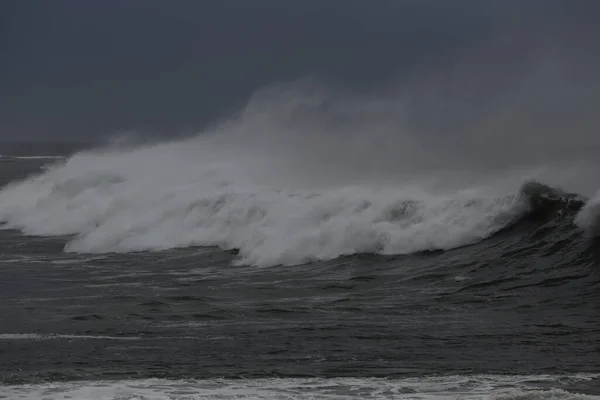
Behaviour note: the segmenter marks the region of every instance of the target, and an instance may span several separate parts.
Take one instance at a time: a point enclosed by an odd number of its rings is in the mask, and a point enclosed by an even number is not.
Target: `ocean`
[[[245,137],[209,133],[173,142],[114,146],[81,150],[24,143],[0,148],[0,399],[157,399],[600,399],[600,242],[596,237],[600,198],[569,190],[569,179],[551,171],[540,175],[509,172],[498,180],[460,173],[402,173],[386,151],[365,159],[361,146],[341,149],[335,141],[315,149],[313,141],[264,135]]]

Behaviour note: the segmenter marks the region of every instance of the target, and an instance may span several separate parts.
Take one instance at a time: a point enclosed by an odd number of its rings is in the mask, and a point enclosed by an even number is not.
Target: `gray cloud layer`
[[[162,1],[158,0],[98,1],[61,0],[7,0],[0,3],[0,139],[69,139],[85,141],[126,128],[173,135],[184,129],[195,129],[240,106],[258,88],[271,83],[311,76],[333,85],[357,91],[369,91],[410,93],[411,110],[419,130],[435,133],[447,128],[476,129],[495,127],[510,114],[510,126],[532,127],[533,115],[562,113],[565,117],[544,126],[536,122],[535,129],[548,129],[577,122],[587,136],[597,128],[598,82],[598,48],[600,3],[594,0],[511,0],[503,1],[389,0],[385,1],[333,0],[284,1],[278,0]]]

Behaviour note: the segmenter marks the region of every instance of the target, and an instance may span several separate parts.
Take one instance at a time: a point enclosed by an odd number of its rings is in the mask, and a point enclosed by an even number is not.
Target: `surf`
[[[100,253],[154,251],[196,246],[214,246],[239,252],[239,263],[256,266],[293,265],[357,254],[405,254],[436,250],[448,250],[476,243],[528,217],[576,211],[580,214],[569,217],[588,232],[598,218],[594,201],[558,188],[596,169],[567,168],[533,165],[527,168],[518,163],[499,170],[481,164],[480,154],[454,153],[427,135],[417,134],[406,127],[401,104],[392,100],[342,97],[313,86],[284,86],[258,92],[241,111],[190,138],[152,144],[104,147],[83,151],[47,165],[42,172],[0,189],[0,218],[5,229],[16,229],[27,235],[66,236],[65,252]],[[468,142],[468,136],[456,138]]]
[[[293,265],[362,253],[385,254],[404,254],[432,250],[448,250],[478,242],[515,223],[526,216],[550,212],[553,207],[568,209],[574,204],[576,210],[584,206],[583,198],[567,195],[535,181],[526,181],[513,193],[494,195],[473,188],[442,194],[429,192],[413,185],[379,187],[358,185],[312,189],[290,189],[258,184],[233,171],[235,166],[214,162],[204,163],[176,156],[169,144],[123,152],[79,154],[45,172],[5,187],[0,193],[0,220],[4,221],[4,228],[17,229],[27,235],[70,236],[64,251],[82,253],[154,251],[193,246],[214,246],[239,250],[239,262],[256,266]]]

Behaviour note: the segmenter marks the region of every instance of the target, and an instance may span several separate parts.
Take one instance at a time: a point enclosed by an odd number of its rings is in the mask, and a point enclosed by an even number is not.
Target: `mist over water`
[[[515,45],[523,30],[516,30],[468,54],[461,54],[436,69],[428,69],[367,92],[336,86],[314,79],[274,83],[255,92],[244,106],[193,136],[168,142],[138,145],[116,140],[111,146],[78,153],[51,166],[38,175],[0,190],[0,218],[7,226],[32,235],[72,235],[64,250],[76,252],[129,252],[193,246],[213,246],[239,250],[241,262],[257,265],[294,264],[360,253],[401,254],[430,250],[444,250],[475,243],[513,224],[531,210],[532,181],[542,182],[542,192],[558,189],[591,198],[598,188],[600,138],[597,112],[599,80],[592,68],[598,63],[582,49],[571,50],[582,39],[572,33],[559,38],[549,26],[544,35],[526,35]],[[595,226],[597,202],[594,198],[575,219],[578,225],[588,230]]]
[[[33,235],[74,235],[64,250],[78,252],[128,252],[192,246],[217,246],[240,251],[240,262],[257,265],[295,264],[359,253],[403,254],[428,250],[444,250],[475,243],[512,224],[530,210],[527,189],[531,179],[589,196],[598,187],[593,178],[598,167],[593,158],[597,137],[551,129],[551,124],[542,119],[537,129],[533,117],[521,126],[524,110],[520,110],[515,121],[505,118],[501,128],[478,131],[466,121],[463,126],[448,123],[448,132],[425,131],[422,127],[441,114],[435,105],[426,116],[405,98],[342,93],[311,80],[273,85],[257,92],[239,113],[188,139],[142,146],[112,147],[79,153],[36,176],[8,186],[0,192],[0,217],[8,226]],[[474,126],[482,126],[486,116],[474,114]],[[594,223],[578,221],[581,226]]]

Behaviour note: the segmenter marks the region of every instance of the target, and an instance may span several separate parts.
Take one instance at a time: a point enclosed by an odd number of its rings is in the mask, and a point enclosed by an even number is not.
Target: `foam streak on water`
[[[19,399],[26,400],[43,398],[49,400],[78,399],[101,400],[132,400],[137,399],[156,400],[231,399],[412,399],[432,400],[443,399],[499,400],[538,399],[590,400],[600,398],[600,396],[579,394],[555,387],[575,382],[593,380],[594,376],[579,375],[569,377],[541,376],[458,376],[408,379],[400,380],[344,378],[334,379],[294,379],[178,381],[159,380],[79,382],[38,385],[10,386],[2,388],[4,395],[15,400]]]

